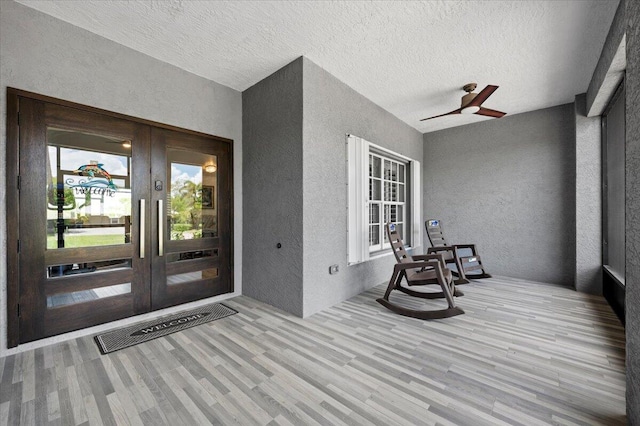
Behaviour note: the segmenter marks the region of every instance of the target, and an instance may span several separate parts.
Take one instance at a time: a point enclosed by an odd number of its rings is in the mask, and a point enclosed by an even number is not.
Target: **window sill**
[[[625,278],[610,268],[609,265],[603,265],[603,270],[607,272],[610,276],[618,282],[618,284],[624,287],[625,285]]]
[[[356,262],[348,263],[347,267],[360,264],[370,261],[382,258],[393,255],[392,249],[387,249],[372,253],[368,259]],[[409,255],[410,255],[421,247],[419,246],[414,248],[414,247],[407,246],[405,248]]]

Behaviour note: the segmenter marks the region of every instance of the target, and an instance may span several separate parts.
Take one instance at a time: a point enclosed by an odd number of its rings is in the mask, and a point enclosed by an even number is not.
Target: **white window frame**
[[[405,192],[406,191],[404,215],[406,219],[409,208],[411,213],[410,235],[405,234],[405,245],[414,248],[420,247],[421,241],[421,230],[420,226],[421,210],[420,194],[421,190],[420,162],[372,143],[353,135],[347,135],[348,203],[348,265],[360,263],[376,257],[392,254],[384,245],[384,238],[381,234],[381,241],[380,250],[370,251],[369,242],[369,209],[371,201],[369,197],[369,155],[373,154],[378,156],[387,157],[391,160],[406,164]],[[384,216],[384,206],[379,213]],[[384,191],[383,185],[380,191]],[[410,186],[410,192],[406,189]]]
[[[369,238],[368,249],[371,254],[391,248],[384,227],[386,222],[391,220],[402,230],[408,229],[406,221],[408,216],[407,208],[410,204],[410,194],[407,193],[409,165],[407,161],[375,150],[370,144],[367,179],[369,192],[368,211],[368,232]],[[377,227],[377,244],[372,245],[370,240],[372,227]],[[371,181],[378,183],[378,198],[372,198],[371,194],[372,186]],[[376,206],[378,220],[374,225],[371,221],[371,208]],[[370,162],[375,159],[379,159],[378,177]],[[392,210],[395,205],[395,217],[392,219]],[[401,211],[400,216],[397,211]]]

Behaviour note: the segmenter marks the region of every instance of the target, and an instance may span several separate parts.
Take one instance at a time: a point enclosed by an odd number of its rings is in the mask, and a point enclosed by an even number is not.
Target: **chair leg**
[[[463,264],[462,260],[458,259],[461,265],[459,270],[462,271],[464,278],[469,279],[474,279],[491,278],[492,276],[487,272],[482,263],[481,257],[477,255],[475,249],[472,249],[472,255],[475,259],[477,261],[477,265],[465,268],[462,264]],[[471,271],[477,271],[478,269],[482,272],[478,274],[467,273]]]
[[[394,270],[394,272],[390,280],[386,291],[384,297],[385,300],[388,300],[390,296],[392,290],[400,287],[400,281],[402,280],[403,274],[399,273],[399,272]]]
[[[492,276],[488,273],[486,271],[483,265],[482,266],[482,262],[479,258],[478,263],[478,265],[472,270],[479,270],[482,272],[478,274],[469,273],[464,276],[468,279],[475,279],[492,278]]]
[[[456,266],[457,272],[452,271],[452,274],[458,278],[455,282],[456,285],[463,284],[467,284],[471,282],[466,278],[464,269],[458,255],[454,255],[454,259]]]
[[[398,314],[419,319],[439,319],[446,318],[462,314],[464,314],[464,312],[461,308],[457,307],[439,310],[426,311],[424,310],[413,310],[399,306],[385,299],[380,298],[376,300],[388,309]]]
[[[453,299],[453,294],[455,294],[455,286],[452,281],[448,282],[444,281],[446,282],[440,282],[440,284],[446,299],[450,308],[455,308],[455,303]]]
[[[461,308],[456,307],[452,295],[462,295],[462,293],[455,289],[455,285],[451,282],[440,283],[441,287],[443,291],[436,293],[423,293],[414,291],[400,286],[400,283],[404,275],[394,271],[383,298],[378,298],[377,302],[384,306],[388,309],[398,314],[419,319],[441,319],[463,314],[465,313]],[[393,303],[389,299],[392,290],[396,289],[410,295],[425,298],[446,298],[449,306],[447,309],[435,310],[415,310],[403,307]]]
[[[416,297],[427,299],[431,299],[446,298],[444,292],[423,292],[412,290],[412,289],[400,286],[398,286],[394,289],[403,292],[411,296]],[[457,297],[463,296],[465,294],[455,288],[455,292],[451,294]]]
[[[472,279],[477,279],[492,278],[492,275],[491,275],[487,273],[482,273],[480,274],[471,274],[468,276]]]
[[[457,278],[453,282],[457,285],[465,284],[469,284],[471,281],[464,275],[464,271],[463,274],[464,278],[458,273],[454,271],[452,271],[453,276]]]

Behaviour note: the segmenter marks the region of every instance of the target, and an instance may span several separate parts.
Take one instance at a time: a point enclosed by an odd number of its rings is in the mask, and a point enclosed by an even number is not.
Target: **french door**
[[[19,242],[18,267],[19,339],[21,343],[232,291],[231,264],[231,142],[191,132],[168,129],[91,109],[19,96],[19,174],[18,211],[7,214],[17,216]]]

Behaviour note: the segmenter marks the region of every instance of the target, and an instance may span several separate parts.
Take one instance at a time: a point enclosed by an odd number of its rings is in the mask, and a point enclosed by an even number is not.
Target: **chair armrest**
[[[436,254],[416,255],[412,255],[412,259],[415,260],[430,262],[437,260],[440,264],[442,268],[446,268],[446,264],[444,256],[441,252]]]
[[[454,247],[452,246],[437,246],[435,247],[431,247],[427,248],[427,253],[429,254],[443,252],[449,252],[453,253],[454,251]],[[417,256],[413,256],[414,258]]]
[[[431,247],[427,248],[427,253],[430,254],[439,254],[443,255],[443,258],[446,254],[445,263],[445,267],[446,265],[446,260],[452,260],[455,258],[456,254],[455,248],[451,246],[438,246],[434,247]],[[417,256],[413,256],[414,259]]]
[[[398,272],[403,270],[420,268],[426,267],[441,268],[439,260],[429,260],[427,261],[414,262],[406,263],[397,263],[394,267],[394,271]]]
[[[452,246],[455,248],[468,248],[472,249],[475,254],[475,244],[456,244]]]
[[[440,255],[422,255],[425,256],[440,256],[440,259],[434,260],[436,259],[419,262],[403,263],[399,263],[394,266],[394,276],[399,273],[408,269],[424,268],[426,266],[432,267],[431,271],[435,271],[438,281],[442,283],[447,281],[445,277],[445,272],[448,268],[442,266],[441,262],[443,263],[444,261]]]

